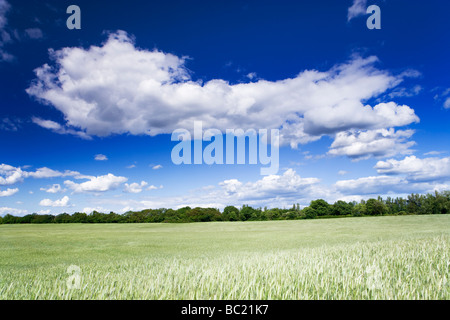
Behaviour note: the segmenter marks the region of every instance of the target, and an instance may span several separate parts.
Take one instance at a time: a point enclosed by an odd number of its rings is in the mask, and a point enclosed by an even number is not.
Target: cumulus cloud
[[[156,165],[152,167],[153,170],[157,170],[162,168],[164,166],[160,165]]]
[[[14,188],[14,189],[9,188],[5,190],[4,191],[0,190],[0,197],[6,197],[11,196],[18,192],[19,190],[18,188]]]
[[[98,161],[104,161],[108,160],[107,156],[106,156],[102,154],[98,154],[95,156],[95,160]]]
[[[53,184],[51,187],[47,188],[40,188],[41,191],[45,191],[45,192],[54,194],[67,191],[65,190],[67,189],[63,189],[60,184]]]
[[[108,212],[108,210],[102,207],[85,207],[81,212],[88,214],[89,214],[95,211],[99,212],[104,213]]]
[[[40,206],[51,207],[68,207],[69,205],[69,200],[70,200],[68,196],[65,196],[61,199],[53,201],[49,199],[44,199],[39,202]]]
[[[41,178],[48,178],[63,177],[72,176],[76,178],[76,179],[80,179],[84,177],[84,176],[79,173],[80,172],[67,170],[63,172],[62,172],[45,167],[41,168],[40,168],[33,172],[25,172],[24,175],[26,177]]]
[[[345,194],[384,194],[390,192],[401,192],[405,191],[406,182],[404,178],[399,177],[387,176],[371,176],[355,179],[337,181],[335,184],[336,190]]]
[[[58,133],[68,133],[89,136],[107,136],[113,134],[154,135],[171,133],[178,128],[193,129],[193,121],[202,121],[204,129],[215,128],[224,131],[231,128],[279,128],[281,142],[293,146],[317,140],[323,135],[330,135],[349,130],[374,130],[407,125],[419,121],[412,108],[392,102],[370,106],[364,102],[378,96],[401,83],[406,74],[396,76],[376,68],[377,57],[360,58],[356,56],[346,63],[335,66],[328,71],[306,70],[292,78],[276,81],[259,80],[248,83],[231,84],[219,78],[204,82],[193,80],[185,65],[185,58],[155,50],[152,51],[136,48],[132,39],[123,30],[109,35],[108,40],[100,46],[92,46],[88,49],[78,48],[66,48],[56,51],[51,51],[52,65],[46,64],[35,70],[36,79],[27,90],[28,94],[46,104],[50,104],[63,113],[65,124],[45,123],[41,119],[34,122]]]
[[[348,8],[348,21],[349,21],[354,18],[366,14],[367,6],[367,0],[353,0],[353,2],[352,6]]]
[[[90,177],[89,181],[84,182],[79,184],[72,181],[68,180],[64,182],[65,185],[76,193],[95,192],[105,192],[111,190],[117,189],[120,185],[128,180],[127,178],[114,175],[110,173],[109,174],[101,176],[94,177]]]
[[[384,161],[379,161],[374,167],[379,174],[394,175],[406,175],[408,180],[417,181],[433,181],[445,179],[450,180],[450,157],[442,158],[433,157],[421,159],[414,156],[410,156],[400,160],[391,159]]]
[[[143,188],[145,188],[148,184],[147,182],[143,181],[140,184],[136,183],[132,183],[130,184],[126,183],[125,185],[124,192],[131,193],[138,193],[142,192]]]
[[[417,181],[409,180],[408,177],[403,176],[382,175],[378,176],[372,176],[349,180],[343,180],[335,182],[335,189],[337,193],[355,196],[371,195],[372,197],[376,197],[380,195],[395,194],[400,195],[400,194],[423,193],[432,193],[435,191],[440,191],[449,190],[450,184],[446,183],[440,183],[437,181]]]
[[[295,203],[309,203],[310,200],[318,197],[327,198],[334,197],[331,193],[320,185],[320,180],[316,178],[304,178],[299,175],[292,169],[288,169],[283,174],[268,176],[256,181],[243,182],[236,179],[229,179],[221,182],[214,186],[205,187],[187,192],[183,196],[159,197],[148,197],[144,200],[122,199],[98,199],[97,202],[101,205],[110,205],[121,206],[120,212],[125,212],[131,210],[141,210],[151,208],[159,208],[163,207],[178,208],[186,206],[197,207],[197,206],[208,207],[223,208],[228,205],[242,206],[243,204],[247,204],[255,206],[282,207],[290,207]],[[155,185],[148,188],[158,189]]]
[[[10,185],[23,181],[24,176],[26,173],[19,168],[4,164],[0,164],[0,185]]]
[[[446,99],[444,103],[444,108],[446,109],[450,109],[450,97]]]
[[[385,161],[378,161],[374,167],[380,175],[376,176],[362,177],[357,179],[336,181],[335,186],[336,191],[345,194],[362,195],[366,194],[379,195],[390,193],[405,194],[421,192],[424,193],[432,192],[436,190],[441,191],[450,189],[450,157],[444,158],[427,158],[421,159],[414,156],[406,156],[403,160],[389,159]]]
[[[365,159],[369,157],[390,157],[399,154],[409,154],[413,151],[409,149],[416,143],[412,141],[407,141],[413,134],[414,130],[400,130],[396,131],[392,128],[388,130],[384,129],[361,131],[341,132],[337,134],[329,150],[328,154],[336,156],[344,155],[356,160]]]
[[[0,215],[4,215],[9,214],[16,216],[22,216],[28,214],[28,211],[26,210],[14,208],[6,207],[0,207]]]

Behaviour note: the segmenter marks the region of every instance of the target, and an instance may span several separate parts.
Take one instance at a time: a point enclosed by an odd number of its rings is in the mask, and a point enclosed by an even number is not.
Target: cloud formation
[[[148,183],[144,181],[143,180],[140,184],[136,183],[132,183],[130,184],[126,183],[125,185],[124,192],[131,193],[141,193],[146,186],[148,186]]]
[[[3,61],[11,61],[15,58],[14,57],[3,49],[4,45],[9,42],[11,41],[11,37],[9,33],[4,29],[7,25],[8,21],[6,16],[11,7],[7,1],[5,0],[0,0],[0,62]]]
[[[114,175],[110,173],[109,174],[101,176],[94,177],[90,177],[88,181],[79,184],[69,180],[68,179],[63,183],[75,193],[96,192],[105,192],[111,190],[117,189],[120,185],[128,180],[127,178]]]
[[[102,154],[98,154],[95,156],[95,160],[98,161],[104,161],[108,160],[107,156],[106,156]]]
[[[384,161],[379,161],[374,167],[379,174],[394,175],[406,175],[409,181],[429,181],[450,180],[450,157],[442,158],[433,157],[421,159],[414,156],[410,156],[400,160],[391,159]]]
[[[348,21],[349,21],[354,18],[366,14],[367,6],[367,0],[353,0],[353,2],[352,6],[348,8],[348,16],[347,14]]]
[[[19,190],[18,188],[14,188],[14,189],[9,188],[5,190],[4,191],[0,190],[0,197],[6,197],[11,196],[17,193]]]
[[[292,78],[276,81],[259,80],[248,83],[231,84],[224,80],[214,79],[204,83],[193,80],[185,65],[185,58],[155,50],[151,51],[135,47],[133,40],[123,30],[111,34],[101,46],[92,46],[88,49],[78,48],[66,48],[56,51],[51,51],[52,65],[46,64],[35,70],[36,79],[27,90],[28,94],[62,112],[66,121],[64,125],[48,120],[33,118],[35,123],[59,133],[77,134],[82,137],[97,136],[101,137],[116,134],[150,135],[167,134],[178,128],[193,129],[193,121],[202,121],[204,129],[215,128],[224,131],[231,128],[280,129],[281,143],[293,146],[317,140],[324,135],[331,135],[350,130],[377,130],[404,126],[420,121],[411,107],[393,102],[382,103],[372,106],[364,102],[380,95],[401,83],[407,74],[397,75],[376,68],[377,57],[363,58],[356,56],[346,63],[337,65],[327,71],[307,70]]]
[[[392,128],[388,130],[384,129],[373,130],[341,132],[336,135],[335,139],[330,148],[328,154],[336,156],[343,155],[347,156],[355,160],[365,159],[371,157],[389,157],[398,154],[409,154],[413,152],[409,148],[413,146],[415,142],[406,140],[413,135],[414,130],[400,130],[396,131]]]
[[[60,184],[53,184],[51,187],[47,188],[40,188],[41,191],[45,191],[45,192],[54,194],[67,191],[65,190],[67,189],[63,189]]]
[[[70,200],[68,196],[65,196],[61,199],[53,201],[49,199],[44,199],[39,202],[40,206],[51,207],[68,207],[69,205],[69,200]]]

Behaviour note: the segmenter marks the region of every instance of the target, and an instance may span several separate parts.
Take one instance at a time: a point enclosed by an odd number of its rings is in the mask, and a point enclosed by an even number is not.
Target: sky
[[[419,1],[414,0],[194,1],[83,1],[30,1],[0,0],[0,215],[51,214],[100,211],[121,213],[149,208],[212,207],[223,209],[226,205],[264,207],[290,207],[298,202],[304,208],[314,199],[357,201],[363,199],[450,190],[450,83],[449,79],[450,63],[450,3],[441,0]],[[269,144],[268,149],[279,153],[279,164],[271,174],[263,174],[264,163],[259,155],[255,164],[248,160],[253,151],[247,144],[245,163],[210,163],[201,158],[201,164],[177,163],[171,155],[180,143],[172,134],[181,129],[194,140],[194,123],[200,123],[207,139],[207,130],[215,133],[202,143],[203,151],[221,138],[225,147],[226,130],[277,130],[280,139]],[[68,28],[75,12],[66,10],[71,4],[80,7],[80,29]],[[367,22],[377,12],[366,10],[371,5],[378,5],[380,29],[368,28]],[[194,160],[194,141],[184,140],[191,147]]]

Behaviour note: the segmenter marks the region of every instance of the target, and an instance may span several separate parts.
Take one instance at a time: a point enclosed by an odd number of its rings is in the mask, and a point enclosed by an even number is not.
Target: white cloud
[[[51,207],[68,207],[69,205],[69,200],[70,200],[68,196],[65,196],[61,199],[53,201],[49,199],[45,199],[41,200],[39,204],[40,206]]]
[[[391,98],[402,97],[412,97],[417,95],[424,89],[419,85],[417,85],[409,89],[405,88],[399,88],[396,90],[395,90],[387,95]]]
[[[116,176],[110,173],[106,175],[94,177],[90,177],[90,180],[82,183],[78,184],[72,181],[68,180],[64,182],[65,185],[76,193],[93,192],[103,192],[116,189],[123,183],[127,181],[128,179],[124,177]]]
[[[84,208],[81,212],[83,212],[87,214],[89,214],[93,212],[94,211],[95,211],[99,212],[104,213],[108,212],[108,210],[102,207],[88,207]]]
[[[426,155],[439,155],[447,152],[443,151],[431,151],[423,154]]]
[[[367,0],[353,0],[353,2],[352,6],[348,8],[348,21],[349,21],[354,18],[366,14],[367,6]]]
[[[450,97],[446,99],[444,103],[444,108],[446,109],[450,109]]]
[[[10,35],[5,29],[8,23],[7,17],[6,16],[11,7],[7,1],[5,0],[0,0],[0,62],[3,61],[11,61],[15,58],[14,57],[3,49],[4,45],[5,44],[11,41],[11,37]]]
[[[204,83],[192,80],[185,66],[185,59],[155,50],[151,51],[136,48],[133,42],[124,31],[112,33],[102,46],[93,46],[88,49],[78,48],[66,48],[50,53],[55,66],[45,65],[35,70],[37,78],[27,90],[28,94],[45,103],[50,104],[63,113],[66,120],[65,125],[49,123],[44,124],[43,120],[35,122],[58,133],[69,133],[90,136],[105,136],[122,133],[154,135],[171,132],[178,128],[193,129],[193,121],[203,121],[204,129],[215,128],[224,131],[231,128],[281,128],[280,137],[283,144],[289,144],[293,147],[319,139],[322,135],[351,130],[373,130],[407,125],[419,120],[410,106],[400,106],[394,102],[378,104],[372,107],[363,102],[380,95],[401,83],[406,74],[396,76],[376,68],[377,57],[364,58],[354,57],[347,63],[335,66],[326,72],[307,70],[292,78],[276,81],[259,80],[255,82],[232,85],[222,79],[214,79]]]
[[[20,127],[21,121],[20,119],[16,119],[4,118],[0,120],[0,130],[17,132]]]
[[[67,170],[63,172],[55,170],[45,167],[39,168],[35,171],[25,171],[18,167],[14,167],[10,165],[4,164],[0,164],[0,185],[11,185],[20,182],[22,182],[24,178],[28,178],[30,177],[38,179],[52,178],[61,177],[68,177],[70,176],[76,179],[85,179],[90,177],[83,175],[76,171]]]
[[[6,13],[9,11],[10,7],[10,6],[6,0],[0,0],[0,31],[6,26],[7,22]]]
[[[9,188],[3,191],[0,190],[0,197],[6,197],[11,196],[18,192],[19,190],[18,188],[14,188],[14,189]]]
[[[108,160],[107,156],[106,156],[102,154],[98,154],[95,156],[95,160],[98,161],[104,161]]]
[[[44,192],[55,194],[61,192],[65,192],[66,190],[62,188],[60,184],[53,184],[52,186],[46,189],[47,188],[40,188],[41,191],[46,191]]]
[[[145,188],[148,184],[147,182],[143,181],[140,184],[136,183],[132,183],[130,184],[126,183],[125,185],[124,192],[131,193],[138,193],[142,192],[143,188]]]
[[[348,171],[343,170],[339,170],[341,171],[338,171],[338,175],[344,175],[348,174]]]
[[[43,38],[43,34],[41,29],[37,28],[27,28],[29,29],[25,29],[25,34],[31,39],[39,39]]]
[[[120,199],[97,199],[98,205],[113,205],[118,206],[123,209],[117,212],[124,212],[130,210],[141,210],[151,208],[178,208],[186,206],[197,207],[197,206],[206,207],[223,208],[228,205],[242,206],[244,204],[248,204],[253,206],[284,207],[290,207],[295,203],[308,203],[312,199],[333,197],[333,195],[320,185],[319,179],[315,178],[302,178],[293,169],[288,169],[283,174],[268,176],[253,182],[242,182],[236,179],[231,179],[223,181],[215,186],[209,186],[189,191],[181,196],[161,197],[146,197],[146,200]],[[158,188],[153,186],[152,190]]]
[[[390,192],[400,191],[404,191],[407,184],[404,178],[399,177],[387,176],[371,176],[369,177],[364,177],[356,179],[346,180],[337,181],[335,184],[336,190],[345,194],[356,194],[360,195],[365,194],[384,194]]]
[[[5,207],[0,207],[0,215],[4,215],[9,214],[16,216],[22,216],[28,214],[28,212],[29,211],[20,209]]]
[[[413,130],[400,130],[396,131],[392,128],[388,130],[384,129],[353,132],[341,132],[336,135],[335,139],[330,148],[328,154],[336,156],[345,155],[355,160],[364,159],[371,157],[390,157],[399,154],[409,154],[412,152],[409,148],[413,146],[415,142],[406,140],[412,136],[414,132]]]
[[[24,176],[25,172],[20,169],[9,165],[4,164],[0,164],[0,185],[10,185],[23,181]]]
[[[163,166],[161,165],[156,165],[152,167],[153,170],[157,170],[163,168]]]
[[[438,158],[434,157],[421,159],[414,156],[410,156],[400,160],[391,159],[384,161],[379,161],[374,167],[379,174],[398,175],[406,175],[407,179],[413,181],[433,181],[445,179],[450,180],[450,157],[442,158]]]
[[[84,139],[88,140],[93,139],[85,133],[84,132],[75,130],[71,128],[66,128],[62,126],[58,123],[51,120],[45,120],[37,117],[33,117],[32,122],[46,129],[52,130],[54,132],[60,134],[68,134],[77,136],[83,139]]]
[[[25,172],[25,177],[41,178],[48,178],[63,177],[72,176],[76,178],[76,179],[80,179],[84,177],[84,176],[79,173],[80,172],[67,170],[63,172],[62,172],[45,167],[37,169],[35,172]]]
[[[38,214],[42,214],[45,215],[50,214],[51,210],[49,209],[45,210],[40,210],[39,209]]]

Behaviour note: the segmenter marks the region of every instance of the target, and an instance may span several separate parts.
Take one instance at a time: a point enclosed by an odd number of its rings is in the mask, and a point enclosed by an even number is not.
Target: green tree
[[[87,221],[87,215],[88,214],[84,213],[77,212],[72,215],[72,222],[75,223],[86,223]]]
[[[58,215],[54,218],[54,222],[57,223],[71,223],[72,221],[72,216],[66,213],[63,213]]]
[[[223,220],[226,221],[238,221],[239,219],[239,209],[233,206],[227,206],[224,208],[223,215]]]
[[[352,214],[352,205],[344,201],[340,200],[339,200],[332,205],[331,212],[332,215],[348,215]]]
[[[318,216],[317,211],[310,206],[311,207],[306,207],[302,209],[302,213],[305,217],[307,219],[313,219],[317,217]]]
[[[355,216],[363,216],[367,214],[366,206],[367,205],[363,202],[360,203],[355,205],[352,209],[352,215]]]
[[[329,204],[324,200],[322,199],[317,199],[319,200],[315,200],[311,201],[310,206],[310,207],[316,211],[318,217],[319,216],[323,216],[328,215],[331,213],[331,209]]]
[[[366,210],[368,215],[382,215],[387,213],[387,209],[383,202],[372,198],[372,199],[367,200],[366,205]]]
[[[246,221],[250,219],[254,213],[255,209],[247,205],[244,205],[240,211],[239,216],[240,220],[242,221]]]

